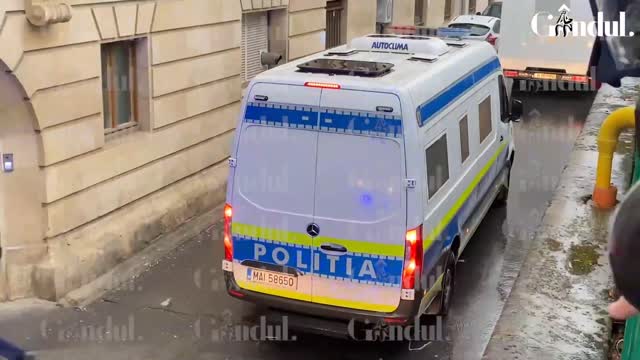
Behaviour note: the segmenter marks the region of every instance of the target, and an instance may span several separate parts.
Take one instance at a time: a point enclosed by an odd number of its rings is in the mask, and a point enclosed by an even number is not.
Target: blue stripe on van
[[[501,65],[498,58],[494,58],[494,59],[464,77],[433,99],[419,106],[418,111],[420,117],[419,122],[420,126],[424,126],[431,119],[477,84],[494,72],[500,69]]]
[[[244,122],[270,126],[300,128],[331,132],[399,138],[403,133],[401,118],[397,116],[383,115],[375,113],[324,108],[320,109],[302,106],[269,104],[249,103],[246,109]]]
[[[402,137],[402,122],[399,117],[389,116],[383,116],[371,113],[354,112],[346,110],[323,109],[320,115],[320,129],[324,131],[362,134],[375,136]]]
[[[317,129],[318,123],[318,110],[311,107],[288,105],[281,105],[267,104],[249,103],[246,108],[245,121],[251,123],[255,123],[269,126],[290,127],[298,128]]]
[[[347,281],[358,283],[376,285],[396,287],[400,287],[403,264],[403,258],[360,253],[347,253],[341,256],[332,257],[312,247],[291,244],[250,237],[233,235],[233,253],[234,261],[242,262],[246,260],[251,260],[276,265],[281,265],[296,269],[303,274],[316,275],[323,278]],[[314,263],[317,259],[318,263]]]

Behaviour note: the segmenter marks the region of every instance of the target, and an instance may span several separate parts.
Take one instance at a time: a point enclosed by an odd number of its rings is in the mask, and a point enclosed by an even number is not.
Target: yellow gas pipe
[[[593,201],[598,208],[605,209],[610,209],[616,206],[617,188],[611,184],[611,178],[613,155],[617,147],[619,134],[625,129],[635,128],[635,107],[626,107],[617,110],[610,114],[604,122],[601,127],[597,141],[599,154],[596,177],[596,183],[593,195]]]

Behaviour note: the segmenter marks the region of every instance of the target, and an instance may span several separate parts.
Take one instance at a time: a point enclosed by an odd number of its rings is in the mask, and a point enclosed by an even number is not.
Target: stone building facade
[[[33,296],[54,300],[104,273],[188,219],[215,207],[224,200],[228,155],[243,91],[259,54],[243,54],[257,28],[243,24],[243,19],[263,24],[265,18],[255,14],[268,11],[268,49],[282,53],[286,62],[324,49],[326,38],[326,0],[1,0],[0,7],[0,150],[3,160],[0,175],[0,301]],[[344,30],[351,37],[375,31],[375,0],[348,0],[349,15]]]
[[[185,221],[219,205],[224,199],[228,155],[244,89],[251,78],[266,68],[259,63],[262,51],[280,54],[287,62],[376,31],[377,0],[0,0],[0,10],[0,222],[0,301],[34,296],[54,300],[96,278]],[[429,27],[443,25],[445,0],[394,0],[393,24],[414,25],[418,8]]]

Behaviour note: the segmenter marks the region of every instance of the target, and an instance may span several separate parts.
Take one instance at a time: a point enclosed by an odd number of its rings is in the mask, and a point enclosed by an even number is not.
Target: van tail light
[[[402,278],[402,289],[415,289],[417,274],[421,273],[422,265],[423,252],[422,245],[422,224],[418,227],[407,231],[405,239],[405,253],[404,268]]]
[[[228,204],[225,204],[224,209],[224,240],[225,260],[229,261],[233,261],[233,249],[231,231],[231,227],[233,211],[232,206]]]
[[[496,45],[496,42],[498,38],[497,37],[490,34],[486,39],[486,41],[490,43],[492,45]]]
[[[589,77],[585,76],[575,76],[575,75],[571,77],[571,78],[573,82],[582,83],[588,83],[589,81]]]
[[[331,83],[310,82],[306,82],[305,85],[307,87],[317,88],[326,89],[331,89],[338,90],[342,88],[339,84]]]
[[[518,71],[509,70],[505,70],[504,73],[505,77],[512,78],[518,77]]]

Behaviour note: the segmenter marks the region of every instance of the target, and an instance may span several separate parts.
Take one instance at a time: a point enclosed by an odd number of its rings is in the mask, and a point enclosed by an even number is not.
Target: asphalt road
[[[337,340],[302,334],[288,334],[296,337],[295,341],[280,342],[247,340],[241,341],[226,341],[222,339],[229,329],[225,324],[250,326],[259,322],[264,310],[247,303],[233,299],[226,294],[220,264],[223,254],[219,224],[185,244],[122,289],[110,293],[103,299],[84,309],[58,308],[31,312],[11,321],[0,321],[0,336],[7,338],[29,350],[39,350],[38,359],[227,359],[260,360],[339,359],[351,360],[362,359],[480,359],[538,225],[593,101],[593,95],[563,93],[559,94],[515,94],[524,101],[526,117],[515,128],[517,152],[508,207],[491,210],[466,249],[458,268],[453,307],[446,323],[445,340],[432,342],[392,342],[379,344]]]

